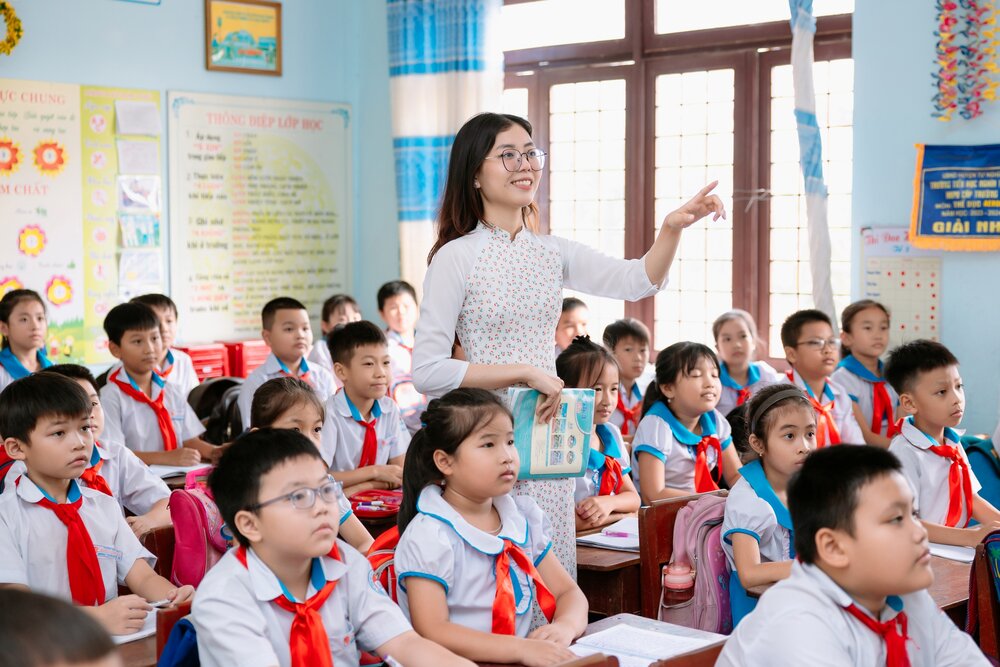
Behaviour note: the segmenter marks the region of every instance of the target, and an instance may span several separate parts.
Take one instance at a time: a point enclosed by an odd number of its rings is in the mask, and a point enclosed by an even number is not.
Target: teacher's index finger
[[[714,190],[717,186],[719,182],[718,180],[715,180],[710,183],[704,187],[695,195],[694,199],[696,199],[704,197]]]

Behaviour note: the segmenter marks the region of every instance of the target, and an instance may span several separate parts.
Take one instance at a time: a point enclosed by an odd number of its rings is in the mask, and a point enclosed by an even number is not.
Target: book
[[[648,667],[650,663],[699,649],[723,640],[725,636],[708,633],[699,633],[700,637],[662,632],[635,627],[625,624],[618,624],[612,627],[593,634],[582,637],[569,647],[570,651],[581,657],[598,653],[618,657],[620,667]],[[688,630],[674,625],[678,630]]]
[[[591,389],[563,389],[555,419],[550,422],[541,422],[536,413],[543,396],[536,390],[516,387],[508,389],[508,402],[514,418],[514,442],[520,457],[519,479],[532,479],[578,477],[584,475],[590,452],[590,445],[593,429],[594,403],[595,392]]]
[[[639,552],[638,521],[636,517],[626,517],[605,527],[601,531],[587,535],[577,537],[577,544],[622,551]]]
[[[975,548],[941,544],[937,543],[930,543],[929,548],[932,555],[951,560],[967,563],[972,563],[975,556]]]

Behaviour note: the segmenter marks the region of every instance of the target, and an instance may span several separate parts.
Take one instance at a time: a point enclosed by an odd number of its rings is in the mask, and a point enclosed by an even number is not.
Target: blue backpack
[[[1000,460],[991,439],[981,439],[971,436],[962,436],[961,443],[966,452],[972,470],[982,487],[978,494],[995,507],[1000,507]]]
[[[187,618],[181,618],[173,627],[157,663],[158,667],[200,667],[196,630]]]

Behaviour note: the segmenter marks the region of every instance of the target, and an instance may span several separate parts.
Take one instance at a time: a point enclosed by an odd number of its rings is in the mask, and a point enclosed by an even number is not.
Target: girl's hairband
[[[763,401],[754,412],[750,421],[750,433],[755,433],[760,418],[773,406],[777,403],[783,400],[793,398],[800,398],[805,400],[805,395],[803,391],[796,387],[791,386],[787,389],[784,389],[773,394]]]

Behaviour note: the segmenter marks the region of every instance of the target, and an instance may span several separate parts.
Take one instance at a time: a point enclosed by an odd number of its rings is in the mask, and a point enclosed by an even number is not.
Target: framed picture
[[[281,34],[281,3],[264,0],[205,0],[205,13],[206,69],[214,71],[261,74],[277,76],[282,75]]]

